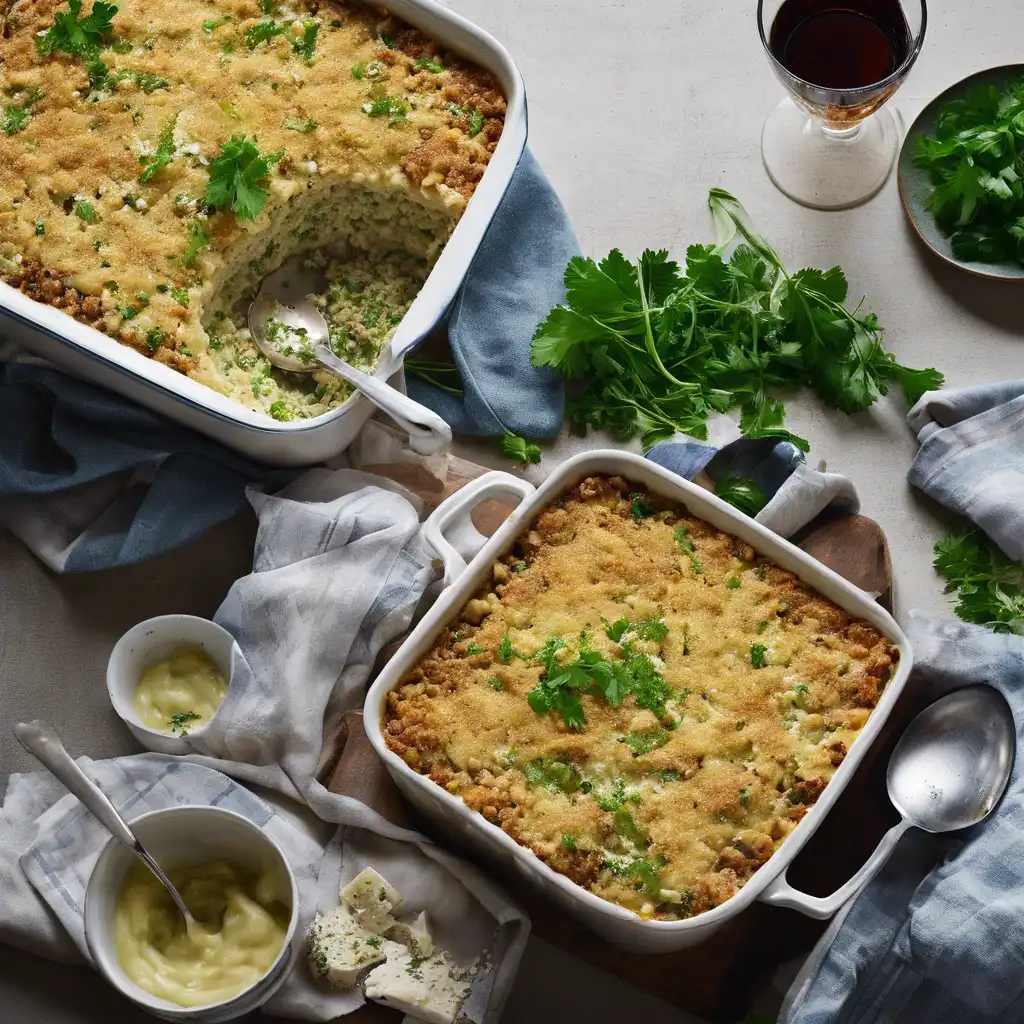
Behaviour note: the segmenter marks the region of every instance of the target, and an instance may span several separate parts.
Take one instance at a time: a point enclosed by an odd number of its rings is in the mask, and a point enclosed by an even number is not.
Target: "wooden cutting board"
[[[508,864],[490,862],[487,867],[531,916],[536,935],[671,1003],[714,1022],[733,1022],[746,1015],[752,995],[769,979],[779,965],[810,950],[829,923],[806,918],[797,912],[756,903],[701,945],[671,954],[632,954],[613,947],[545,901]],[[840,799],[789,869],[790,883],[814,895],[827,895],[850,877],[869,854],[883,833],[899,819],[885,792],[885,769],[891,749],[914,709],[906,693]],[[869,518],[825,512],[791,539],[798,546],[890,608],[893,581],[888,546],[882,529]],[[430,475],[418,466],[364,467],[397,480],[421,495],[428,510],[484,470],[473,464],[454,459],[447,482],[430,481]],[[408,807],[395,805],[389,816],[407,821],[443,845],[478,860],[477,855],[463,849]],[[485,536],[494,532],[511,509],[491,501],[477,508],[472,519]],[[337,757],[328,760],[334,789],[342,777]],[[383,652],[378,667],[399,647],[398,642]],[[395,789],[388,801],[404,803]]]

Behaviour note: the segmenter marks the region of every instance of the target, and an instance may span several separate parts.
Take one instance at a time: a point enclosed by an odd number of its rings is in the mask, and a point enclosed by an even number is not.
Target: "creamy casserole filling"
[[[618,478],[592,477],[543,511],[435,644],[388,697],[384,734],[390,749],[581,887],[648,918],[684,919],[727,901],[769,859],[824,789],[860,733],[898,660],[898,651],[871,624],[859,621],[739,540]]]
[[[494,79],[397,20],[356,4],[302,0],[183,0],[177,3],[18,0],[0,7],[0,274],[6,282],[248,406],[284,420],[318,415],[347,398],[349,388],[328,374],[296,375],[269,368],[245,328],[245,309],[260,279],[296,254],[310,254],[327,275],[322,302],[337,353],[364,369],[372,369],[462,214],[500,138],[506,105]]]

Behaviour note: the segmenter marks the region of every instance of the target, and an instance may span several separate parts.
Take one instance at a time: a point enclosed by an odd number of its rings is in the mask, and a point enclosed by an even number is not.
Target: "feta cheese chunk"
[[[428,1024],[454,1024],[460,1006],[472,987],[463,977],[464,972],[443,952],[425,959],[416,956],[407,948],[388,942],[387,947],[387,959],[384,964],[373,969],[364,981],[364,992],[368,998],[398,1010]]]
[[[384,946],[387,941],[361,927],[348,907],[340,906],[325,918],[318,914],[308,933],[308,956],[314,975],[324,979],[332,986],[346,988],[354,986],[366,971],[384,962],[386,958]]]
[[[389,932],[397,923],[395,919],[383,905],[378,907],[373,907],[363,910],[355,910],[354,915],[361,927],[378,936],[382,936]]]
[[[402,903],[402,895],[371,867],[367,867],[341,889],[340,893],[341,899],[355,911],[367,911],[382,910],[388,915]]]
[[[429,930],[426,911],[422,911],[415,918],[408,922],[397,921],[386,933],[387,938],[394,940],[410,948],[418,957],[429,957],[433,951],[434,947],[433,940]]]

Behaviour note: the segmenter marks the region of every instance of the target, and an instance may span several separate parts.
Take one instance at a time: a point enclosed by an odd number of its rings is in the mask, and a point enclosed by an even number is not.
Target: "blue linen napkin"
[[[30,364],[0,365],[0,519],[55,571],[88,571],[138,562],[181,546],[246,508],[246,484],[274,489],[294,478],[294,472],[259,465],[135,405],[128,400],[52,370]],[[562,377],[529,364],[529,346],[537,325],[564,296],[563,278],[566,262],[580,250],[565,211],[533,155],[526,150],[448,318],[451,344],[466,390],[458,399],[410,376],[410,394],[445,417],[456,432],[482,435],[512,432],[537,437],[555,437],[562,422],[564,399]]]
[[[462,380],[463,396],[454,396],[412,375],[407,375],[409,396],[440,414],[456,433],[489,436],[511,433],[536,438],[555,438],[561,427],[564,409],[563,377],[548,368],[535,368],[530,362],[530,344],[537,327],[553,306],[564,300],[564,272],[569,259],[581,250],[564,208],[530,149],[526,150],[471,266],[467,280],[456,299],[448,320],[449,345]]]
[[[908,475],[909,482],[954,511],[974,521],[1011,559],[1024,560],[1024,379],[996,384],[926,393],[907,417],[922,444]]]
[[[906,834],[879,875],[834,921],[789,991],[778,1024],[974,1024],[1024,1021],[1024,796],[1024,765],[1018,755],[1006,794],[996,812],[978,826],[951,836],[932,836],[915,829]],[[927,686],[933,698],[967,685],[987,683],[999,689],[1011,705],[1016,723],[1018,751],[1024,741],[1024,637],[993,633],[982,627],[914,612],[908,633],[915,652],[914,685]]]
[[[88,571],[135,563],[188,543],[212,527],[249,508],[245,493],[247,483],[276,489],[291,480],[297,472],[263,466],[106,390],[44,367],[27,364],[0,364],[0,511],[0,518],[56,571]]]

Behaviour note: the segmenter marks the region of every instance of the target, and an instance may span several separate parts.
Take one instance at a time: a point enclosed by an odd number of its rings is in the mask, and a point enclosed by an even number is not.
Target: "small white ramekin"
[[[84,915],[85,937],[92,957],[105,979],[124,996],[154,1015],[169,1021],[194,1021],[203,1024],[218,1024],[246,1015],[265,1003],[284,981],[294,961],[293,948],[298,916],[298,895],[295,877],[279,847],[267,834],[243,816],[214,806],[178,806],[146,813],[131,821],[130,826],[147,850],[165,871],[217,860],[227,860],[255,873],[274,872],[280,879],[280,898],[291,910],[285,941],[275,962],[263,977],[233,998],[203,1007],[184,1007],[148,993],[129,978],[121,966],[116,949],[114,925],[117,901],[127,872],[136,861],[135,855],[112,837],[103,850],[93,870],[86,891]]]
[[[115,710],[142,745],[152,751],[174,755],[189,753],[191,749],[186,739],[152,729],[143,723],[134,706],[134,697],[140,678],[149,667],[170,657],[182,648],[199,646],[219,668],[231,686],[232,654],[235,644],[231,633],[206,618],[181,614],[173,614],[152,618],[139,623],[122,636],[113,649],[108,663],[106,677],[109,696]],[[189,731],[189,735],[198,735],[209,725],[209,720]]]

